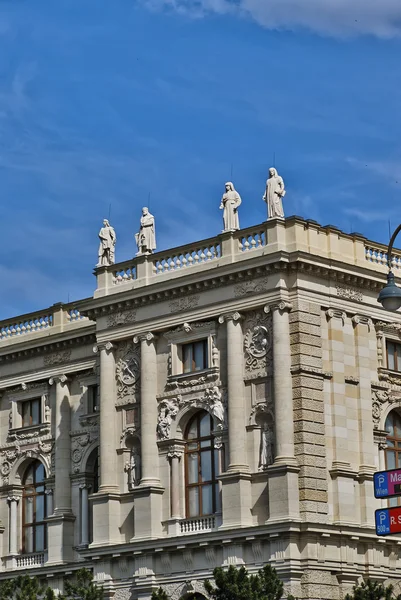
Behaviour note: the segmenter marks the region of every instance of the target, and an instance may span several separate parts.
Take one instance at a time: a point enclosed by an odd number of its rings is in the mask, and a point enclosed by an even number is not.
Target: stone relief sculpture
[[[129,343],[125,343],[120,345],[118,349],[116,368],[117,392],[118,403],[124,401],[128,401],[129,398],[134,398],[138,390],[138,387],[140,375],[140,365],[139,348]]]
[[[157,431],[159,439],[166,439],[169,437],[173,418],[178,414],[179,408],[178,403],[171,400],[163,400],[159,406],[159,413],[158,418]]]
[[[210,402],[210,409],[214,417],[223,424],[225,417],[225,413],[223,404],[221,400],[222,395],[218,387],[214,385],[214,387],[205,391],[205,400]]]
[[[222,232],[240,230],[239,221],[238,209],[242,201],[238,192],[236,191],[232,182],[227,182],[225,185],[225,191],[221,201],[220,207],[223,211],[223,218],[224,228]]]
[[[104,219],[102,227],[99,232],[100,246],[99,244],[98,258],[99,258],[97,266],[105,266],[109,265],[114,264],[115,260],[115,254],[116,236],[114,228],[110,225],[108,220]]]
[[[244,346],[245,360],[245,370],[253,377],[260,375],[269,375],[272,370],[272,364],[273,360],[272,351],[272,328],[271,319],[255,311],[247,313],[245,324]]]
[[[140,220],[140,227],[139,231],[135,236],[136,244],[137,242],[138,251],[137,255],[147,254],[151,254],[156,248],[155,225],[155,220],[153,215],[149,211],[147,207],[142,208],[142,216]]]
[[[266,183],[266,188],[263,199],[267,204],[268,219],[271,218],[284,218],[284,213],[282,199],[286,193],[282,177],[278,175],[276,168],[269,168],[269,177]]]
[[[259,465],[259,470],[265,470],[269,465],[273,464],[274,460],[273,453],[274,437],[273,432],[269,426],[267,422],[265,422],[262,427],[261,432],[260,454]]]

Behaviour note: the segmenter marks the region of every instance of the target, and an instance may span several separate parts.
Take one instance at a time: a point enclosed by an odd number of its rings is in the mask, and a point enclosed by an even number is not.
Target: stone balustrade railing
[[[176,271],[183,268],[187,268],[198,265],[207,263],[221,257],[221,245],[219,240],[212,239],[174,249],[164,253],[158,253],[152,262],[153,266],[153,273],[156,275],[168,272]]]
[[[18,337],[25,336],[29,334],[45,332],[50,329],[55,332],[64,330],[64,328],[69,328],[83,322],[89,322],[88,318],[80,314],[79,307],[79,302],[72,304],[65,304],[58,303],[49,308],[42,311],[28,314],[13,319],[0,321],[0,345],[8,340],[12,340]]]
[[[388,271],[388,264],[387,247],[379,244],[375,244],[368,241],[365,246],[366,254],[366,260],[371,263],[378,266],[383,266]],[[392,256],[392,269],[396,272],[401,270],[401,252],[394,249]]]
[[[41,567],[45,564],[45,553],[43,552],[41,553],[27,554],[23,554],[16,557],[16,568],[21,569]]]
[[[196,533],[207,532],[213,531],[216,526],[216,516],[206,516],[204,517],[199,517],[182,520],[180,523],[180,531],[181,535],[188,535]]]

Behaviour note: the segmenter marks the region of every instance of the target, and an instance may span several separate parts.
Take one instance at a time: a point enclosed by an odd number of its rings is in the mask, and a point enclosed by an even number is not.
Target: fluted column
[[[88,500],[89,484],[80,484],[81,496],[81,545],[88,545],[89,541],[89,530],[88,523],[89,509]]]
[[[159,458],[156,438],[157,416],[157,404],[156,400],[157,388],[156,338],[153,333],[148,332],[134,337],[134,343],[140,342],[141,348],[141,405],[140,412],[141,434],[141,462],[142,474],[140,486],[160,485],[158,464]]]
[[[281,301],[279,303],[264,307],[265,313],[272,313],[273,345],[274,379],[275,433],[276,454],[275,463],[295,463],[294,450],[293,400],[291,368],[291,354],[289,320],[289,316],[292,306],[289,302]]]
[[[9,550],[9,554],[17,554],[18,552],[17,524],[17,515],[18,503],[20,498],[16,496],[11,496],[6,499],[10,506],[9,513]]]
[[[70,438],[71,424],[71,417],[70,398],[68,386],[68,381],[66,375],[60,375],[49,380],[49,385],[55,385],[56,390],[55,409],[55,483],[54,506],[54,514],[58,515],[71,514],[71,487],[70,478],[71,456],[71,442]]]
[[[238,312],[234,312],[218,317],[221,324],[226,322],[227,330],[227,377],[228,399],[228,427],[229,449],[229,461],[228,472],[233,471],[249,471],[249,466],[247,463],[245,444],[245,405],[243,361],[243,337],[241,323],[240,324],[241,316]]]
[[[116,399],[115,378],[115,360],[112,342],[107,342],[95,346],[94,351],[100,351],[100,482],[99,493],[112,493],[118,491],[118,474],[116,446],[116,418],[115,403]]]

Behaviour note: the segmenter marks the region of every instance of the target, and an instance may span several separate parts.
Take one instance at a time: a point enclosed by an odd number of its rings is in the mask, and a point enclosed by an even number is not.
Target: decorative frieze
[[[337,296],[343,299],[358,302],[363,302],[363,295],[361,291],[357,289],[352,287],[348,287],[337,284],[336,289]]]
[[[180,312],[192,309],[198,306],[200,299],[200,295],[191,295],[185,297],[185,296],[169,302],[169,308],[171,313],[176,312]]]
[[[251,378],[264,376],[272,374],[273,364],[272,339],[272,325],[271,318],[264,313],[255,311],[246,314],[244,325],[244,342],[245,364],[246,378]]]
[[[69,349],[58,352],[55,352],[51,354],[45,355],[43,359],[44,366],[54,366],[64,364],[70,361],[71,355],[71,350]]]
[[[120,311],[113,313],[107,317],[107,327],[114,327],[131,324],[136,322],[136,310],[130,310],[128,311]]]
[[[256,294],[265,292],[270,289],[270,283],[268,277],[239,283],[234,286],[234,296],[237,298],[249,295],[250,294]]]

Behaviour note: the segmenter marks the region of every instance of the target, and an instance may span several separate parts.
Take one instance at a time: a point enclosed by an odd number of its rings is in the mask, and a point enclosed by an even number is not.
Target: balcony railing
[[[19,569],[33,568],[42,567],[45,562],[45,552],[40,553],[26,554],[19,555],[21,556],[16,557],[16,568]]]
[[[198,517],[189,519],[182,520],[180,523],[180,531],[181,535],[190,535],[196,533],[202,533],[209,532],[213,531],[216,527],[216,518],[213,514],[213,516]]]

